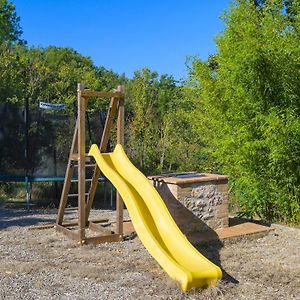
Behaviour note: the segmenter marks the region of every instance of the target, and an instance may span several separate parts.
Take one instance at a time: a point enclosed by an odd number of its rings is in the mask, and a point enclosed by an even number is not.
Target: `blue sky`
[[[150,1],[136,0],[50,0],[12,0],[16,7],[17,13],[21,18],[21,25],[24,31],[23,38],[31,45],[45,47],[51,45],[66,47],[71,47],[82,54],[91,57],[95,64],[132,77],[134,71],[146,66],[153,70],[172,75],[177,79],[184,77],[186,73],[185,61],[187,56],[197,55],[204,59],[215,51],[214,37],[223,30],[224,25],[220,19],[222,12],[229,6],[230,0],[214,0],[210,1],[198,0],[154,0]]]

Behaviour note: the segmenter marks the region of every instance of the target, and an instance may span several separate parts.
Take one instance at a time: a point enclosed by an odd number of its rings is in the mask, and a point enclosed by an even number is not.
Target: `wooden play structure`
[[[116,90],[112,92],[102,92],[85,89],[84,85],[79,83],[77,91],[78,111],[76,123],[63,186],[55,227],[57,231],[62,233],[81,244],[96,244],[106,242],[115,242],[123,240],[123,202],[118,192],[116,202],[116,229],[114,233],[101,225],[101,221],[105,223],[105,220],[100,220],[96,223],[89,220],[90,213],[93,203],[97,187],[99,177],[101,172],[97,165],[92,163],[90,158],[86,152],[86,111],[89,97],[109,97],[111,98],[108,112],[101,140],[99,146],[100,152],[106,152],[115,117],[117,114],[117,143],[124,146],[124,86],[118,86]],[[78,197],[78,220],[74,222],[64,222],[64,217],[68,200],[71,197]],[[74,168],[78,168],[78,193],[74,194],[70,193]],[[91,179],[86,179],[86,168],[93,168],[93,175]],[[86,229],[97,232],[97,236],[87,236]],[[91,183],[87,190],[87,182]]]

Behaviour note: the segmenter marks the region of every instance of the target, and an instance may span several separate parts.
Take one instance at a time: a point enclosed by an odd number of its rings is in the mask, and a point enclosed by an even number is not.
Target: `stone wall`
[[[228,227],[228,200],[227,181],[215,181],[211,182],[196,183],[189,185],[177,185],[177,199],[197,217],[204,221],[207,225],[213,229]]]
[[[155,177],[150,177],[153,184],[161,195],[175,221],[184,233],[187,234],[206,231],[213,229],[228,227],[228,180],[226,176],[219,176],[206,174],[206,176],[201,182],[199,177],[197,182],[192,182],[192,180],[188,180],[188,182],[180,180],[167,180],[160,177],[158,181]]]

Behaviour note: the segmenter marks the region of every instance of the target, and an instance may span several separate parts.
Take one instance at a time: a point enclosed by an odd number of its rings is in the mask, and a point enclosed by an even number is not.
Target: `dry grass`
[[[120,243],[102,244],[95,247],[91,246],[77,247],[75,243],[66,239],[52,229],[37,231],[28,231],[28,226],[46,220],[54,220],[55,216],[54,212],[33,212],[6,210],[2,209],[0,215],[0,299],[271,299],[299,299],[300,281],[300,261],[299,256],[300,230],[277,225],[273,225],[276,230],[263,237],[256,236],[229,241],[224,244],[220,243],[207,245],[198,245],[199,250],[220,265],[224,269],[225,278],[219,283],[217,287],[204,290],[194,290],[188,293],[182,293],[178,284],[171,280],[143,247],[138,238]]]

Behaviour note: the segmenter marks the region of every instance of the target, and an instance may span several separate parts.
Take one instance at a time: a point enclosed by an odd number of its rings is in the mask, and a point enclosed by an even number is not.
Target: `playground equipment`
[[[119,86],[115,92],[99,92],[85,89],[83,84],[78,84],[77,108],[78,110],[76,123],[64,181],[56,223],[56,230],[66,235],[70,238],[77,240],[79,244],[96,244],[106,242],[114,242],[123,240],[123,202],[118,193],[116,207],[117,212],[116,231],[112,232],[106,228],[89,220],[90,211],[92,207],[100,174],[98,166],[92,163],[86,152],[86,111],[89,97],[111,97],[110,104],[100,144],[100,148],[102,152],[106,152],[110,135],[113,125],[114,118],[117,113],[118,118],[117,123],[117,143],[124,144],[124,90],[123,86]],[[78,231],[70,229],[63,222],[67,201],[70,198],[78,197]],[[74,168],[78,168],[78,194],[70,194],[72,179]],[[86,177],[86,168],[93,168],[93,174],[88,192],[86,194],[86,184],[89,180]],[[86,230],[88,228],[99,233],[99,236],[87,236]]]
[[[164,202],[158,193],[148,180],[129,160],[120,144],[118,144],[113,153],[109,153],[101,154],[96,144],[92,146],[89,154],[94,157],[99,167],[104,174],[114,185],[120,193],[125,203],[138,236],[146,248],[149,252],[168,274],[172,278],[180,282],[184,292],[194,287],[199,287],[215,285],[217,281],[222,275],[220,268],[215,265],[197,251],[179,229],[169,212]]]
[[[164,202],[156,190],[142,173],[128,159],[122,147],[124,140],[124,89],[119,86],[117,92],[109,93],[97,92],[85,90],[79,84],[78,93],[78,115],[61,200],[57,220],[56,229],[76,240],[81,244],[122,241],[123,237],[123,199],[125,203],[138,236],[148,251],[169,275],[173,279],[180,282],[182,290],[186,291],[194,287],[202,287],[214,285],[222,275],[220,268],[215,265],[196,250],[179,229],[169,212]],[[117,228],[116,233],[108,233],[106,229],[87,220],[92,204],[98,177],[101,171],[111,182],[119,192],[117,200]],[[86,99],[90,96],[112,96],[105,126],[99,149],[94,143],[87,155],[85,151],[85,119]],[[78,161],[79,170],[78,181],[79,190],[78,195],[79,218],[78,222],[79,228],[77,232],[71,231],[64,226],[62,222],[72,175],[72,164],[74,160]],[[93,156],[96,162],[92,183],[89,192],[85,195],[85,176],[86,158]],[[105,153],[108,139],[113,123],[113,117],[118,111],[117,134],[117,144],[113,153]],[[105,235],[94,237],[87,237],[84,232],[87,226],[92,229],[96,228]]]

